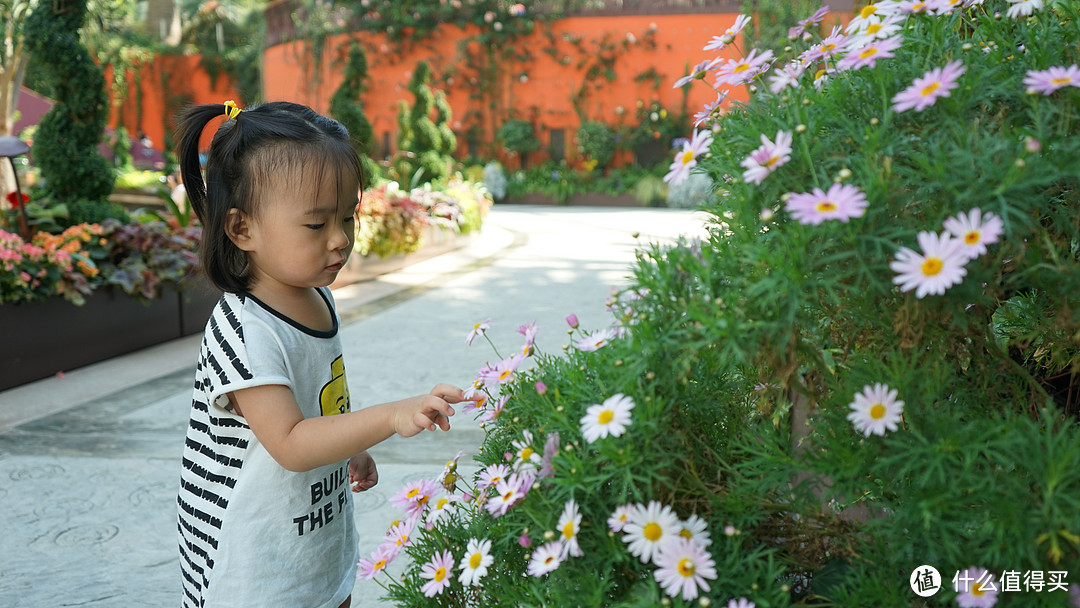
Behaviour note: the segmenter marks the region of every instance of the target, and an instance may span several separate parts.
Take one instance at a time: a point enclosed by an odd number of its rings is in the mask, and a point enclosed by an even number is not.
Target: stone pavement
[[[51,606],[165,607],[178,605],[180,593],[175,532],[175,496],[199,336],[192,336],[0,393],[0,606],[33,608]],[[481,234],[459,250],[409,266],[401,271],[334,291],[343,321],[341,334],[354,408],[425,392],[440,381],[467,387],[484,363],[497,357],[483,339],[467,347],[463,340],[474,323],[492,318],[489,334],[502,353],[518,349],[522,338],[514,329],[523,322],[539,323],[538,347],[553,353],[567,341],[565,315],[575,312],[586,329],[605,327],[613,320],[603,304],[613,286],[624,284],[637,246],[704,234],[704,214],[668,209],[587,208],[495,206]],[[404,482],[438,474],[445,461],[464,449],[463,471],[476,470],[469,462],[483,438],[483,430],[467,416],[458,415],[448,433],[425,433],[412,439],[393,438],[371,449],[380,471],[380,485],[354,497],[363,554],[374,548],[398,512],[388,501]],[[369,581],[357,581],[353,606],[379,605],[380,587]]]

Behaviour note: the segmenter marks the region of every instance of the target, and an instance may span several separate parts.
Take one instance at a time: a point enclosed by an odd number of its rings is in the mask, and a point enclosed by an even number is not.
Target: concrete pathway
[[[0,393],[0,607],[82,606],[127,608],[177,606],[180,594],[175,534],[175,494],[199,336],[192,336]],[[637,247],[650,242],[668,242],[678,235],[703,236],[704,214],[664,209],[497,206],[490,214],[483,233],[461,249],[408,267],[401,271],[335,291],[343,321],[342,339],[354,408],[425,392],[440,381],[467,386],[484,363],[497,357],[483,339],[467,347],[463,340],[474,323],[492,318],[490,336],[503,353],[521,346],[516,326],[533,320],[540,325],[538,347],[553,353],[566,341],[565,315],[575,312],[585,328],[601,328],[612,322],[603,304],[612,286],[624,284]],[[426,433],[411,439],[392,438],[370,450],[380,469],[380,485],[354,497],[362,552],[373,550],[399,512],[387,501],[406,481],[437,475],[445,461],[462,449],[464,469],[483,438],[482,428],[464,416],[456,416],[450,433]],[[380,605],[378,585],[358,580],[353,606]]]

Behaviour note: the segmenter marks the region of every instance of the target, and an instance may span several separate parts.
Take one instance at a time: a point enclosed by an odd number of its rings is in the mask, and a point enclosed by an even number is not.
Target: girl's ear
[[[251,251],[253,248],[253,237],[251,231],[251,224],[250,217],[242,211],[233,207],[228,212],[225,222],[225,231],[230,240],[242,251]]]

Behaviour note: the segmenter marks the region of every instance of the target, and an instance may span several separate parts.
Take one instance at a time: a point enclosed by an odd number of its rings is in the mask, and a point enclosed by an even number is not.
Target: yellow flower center
[[[964,239],[965,243],[969,245],[973,245],[978,243],[981,236],[980,232],[976,231],[972,231],[965,234]]]
[[[643,536],[648,540],[652,542],[658,541],[662,535],[662,528],[654,522],[651,522],[643,527]]]
[[[545,565],[549,565],[556,560],[554,555],[550,555],[545,559],[544,563]]]
[[[684,528],[679,532],[679,536],[680,536],[687,539],[692,539],[692,533],[689,529]]]
[[[819,79],[825,75],[826,70],[824,69],[820,69],[815,72],[814,79],[815,81]]]
[[[984,595],[986,592],[982,584],[977,583],[972,586],[971,590],[971,594],[976,597]]]
[[[921,95],[925,97],[930,95],[934,93],[940,86],[940,82],[933,82],[924,87],[921,91]]]
[[[502,476],[496,476],[491,478],[491,485],[495,485],[500,481],[502,480]]]
[[[821,201],[816,204],[816,210],[821,213],[830,213],[837,210],[837,205],[830,201],[824,200],[826,201]]]
[[[886,411],[886,407],[880,403],[876,403],[869,409],[869,413],[870,417],[876,420],[882,419],[885,415]]]
[[[871,46],[863,50],[859,55],[859,59],[865,59],[873,56],[878,53],[879,49],[875,47]]]
[[[874,23],[867,26],[865,30],[867,34],[874,34],[881,30],[884,24],[880,23]]]
[[[694,160],[695,156],[693,150],[688,150],[681,155],[681,161],[684,166]]]
[[[860,18],[866,19],[875,14],[877,9],[875,5],[871,4],[864,7],[860,12]]]
[[[1069,77],[1063,77],[1061,78],[1057,78],[1051,79],[1051,83],[1058,86],[1065,85],[1071,83],[1072,79]]]
[[[474,331],[479,330],[481,327],[482,323],[476,323],[474,326]]]
[[[563,527],[562,532],[563,536],[568,539],[572,538],[574,535],[574,524],[572,520]]]
[[[418,488],[414,488],[410,490],[409,491],[406,496],[408,498],[413,498],[419,494],[419,490]]]
[[[828,43],[822,48],[826,51],[829,52],[834,50],[838,47],[836,43]],[[820,70],[820,72],[824,73],[824,70]]]
[[[512,489],[506,492],[502,495],[502,499],[507,502],[511,500],[513,497],[515,493],[516,492]]]
[[[388,562],[384,559],[378,561],[373,564],[372,569],[375,571],[377,571],[385,568]]]
[[[475,569],[479,567],[482,561],[482,557],[483,557],[481,553],[475,553],[470,556],[469,563],[470,569]]]
[[[679,562],[677,567],[679,574],[685,577],[690,577],[694,576],[696,569],[694,562],[688,558],[682,558]]]
[[[764,166],[768,168],[772,168],[780,159],[780,155],[774,155],[768,159]]]
[[[598,415],[598,420],[599,424],[605,425],[610,423],[614,417],[614,412],[611,410],[604,410]]]
[[[943,268],[943,262],[938,258],[927,258],[923,263],[921,268],[922,272],[925,276],[934,276],[940,273]]]
[[[521,460],[526,461],[530,459],[534,452],[534,450],[530,447],[526,447],[521,450],[520,455]]]
[[[405,535],[400,535],[396,542],[397,546],[404,546],[408,541],[408,536],[407,534]]]
[[[751,66],[747,63],[741,63],[738,65],[733,69],[733,73],[740,73],[746,71]]]
[[[500,373],[499,378],[500,381],[504,380],[508,377],[513,373],[511,370],[504,370],[504,371]]]
[[[449,500],[445,498],[441,498],[437,501],[436,505],[436,509],[438,510],[443,508],[448,504]]]
[[[446,576],[447,572],[446,568],[440,567],[435,571],[434,575],[433,580],[437,582],[441,582]]]

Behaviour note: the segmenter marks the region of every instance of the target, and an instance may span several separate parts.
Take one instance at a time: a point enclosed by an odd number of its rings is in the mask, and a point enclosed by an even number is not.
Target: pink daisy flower
[[[670,165],[668,174],[664,176],[664,181],[673,184],[682,182],[688,177],[692,168],[696,166],[698,157],[707,152],[713,140],[711,132],[706,130],[695,130],[690,140],[684,143],[682,148]]]
[[[806,65],[800,61],[790,61],[782,68],[774,71],[769,78],[769,90],[774,94],[778,94],[787,87],[799,88],[799,79],[805,71]]]
[[[736,18],[735,23],[722,34],[718,36],[714,36],[703,48],[703,50],[721,50],[727,45],[732,43],[737,35],[752,21],[750,16],[740,14]]]
[[[411,516],[422,512],[427,505],[429,500],[441,489],[441,485],[436,480],[424,479],[408,483],[391,498],[390,502],[396,506],[405,510],[406,514]]]
[[[861,48],[852,50],[839,60],[836,67],[841,70],[856,70],[865,67],[875,67],[876,61],[894,56],[893,52],[902,45],[902,37],[898,34],[885,39],[872,42]]]
[[[921,299],[927,295],[941,295],[950,287],[961,282],[966,273],[965,263],[970,259],[962,249],[961,241],[946,233],[940,235],[929,231],[923,231],[916,236],[923,252],[919,253],[907,247],[901,247],[890,267],[898,275],[892,279],[904,293],[915,288],[917,298]]]
[[[958,593],[956,600],[958,605],[962,608],[991,608],[997,604],[999,590],[996,583],[994,574],[989,572],[986,569],[972,566],[957,575],[955,581]]]
[[[376,548],[369,558],[363,558],[359,560],[358,564],[357,578],[372,579],[380,572],[385,571],[386,567],[390,564],[396,555],[393,551],[392,546],[384,544]]]
[[[1049,95],[1065,86],[1080,87],[1080,67],[1074,64],[1068,67],[1062,66],[1054,66],[1044,70],[1031,70],[1027,72],[1023,82],[1030,94],[1039,93]]]
[[[493,464],[487,466],[479,473],[476,485],[477,492],[481,492],[489,488],[494,486],[509,476],[511,471],[509,466],[504,464]]]
[[[695,66],[688,75],[680,78],[675,82],[673,88],[680,88],[690,83],[694,80],[699,80],[704,79],[708,72],[711,71],[720,63],[721,59],[718,57],[711,60],[707,60],[700,63]]]
[[[740,59],[730,59],[717,70],[717,78],[715,84],[717,88],[726,85],[736,86],[746,83],[761,72],[774,57],[773,50],[767,50],[758,55],[758,49],[752,49],[749,55]]]
[[[809,193],[792,193],[785,205],[785,210],[792,214],[793,218],[805,225],[818,225],[827,220],[838,220],[845,223],[852,218],[862,217],[868,205],[867,199],[862,191],[853,185],[832,184],[827,193],[816,187]]]
[[[961,250],[972,259],[987,252],[987,245],[997,242],[1003,233],[1003,223],[1000,217],[988,212],[984,215],[979,208],[974,208],[966,214],[962,213],[945,220],[944,227],[948,233],[952,235],[961,242]]]
[[[445,550],[440,554],[436,554],[432,559],[421,567],[420,577],[428,580],[420,589],[429,598],[442,593],[450,584],[452,580],[452,573],[454,561],[453,556],[449,550]]]
[[[549,434],[544,446],[542,459],[540,469],[538,473],[538,478],[542,479],[544,478],[555,476],[554,459],[560,448],[560,435],[556,430]]]
[[[486,506],[487,510],[495,517],[503,515],[515,504],[524,498],[535,479],[531,474],[511,474],[510,476],[502,480],[495,485],[496,495],[489,500]]]
[[[793,40],[801,36],[811,27],[819,25],[830,11],[829,5],[824,5],[806,19],[798,21],[797,26],[789,29],[788,37]]]
[[[414,517],[410,517],[403,521],[398,521],[391,526],[384,537],[384,543],[389,546],[395,555],[399,554],[403,549],[411,544],[410,538],[414,531],[418,522],[418,518]]]
[[[680,595],[684,601],[693,601],[701,591],[709,592],[710,588],[707,579],[715,580],[717,576],[715,563],[705,548],[685,538],[677,537],[661,545],[655,561],[657,566],[654,576],[669,596],[676,597]]]
[[[515,354],[502,360],[496,364],[481,371],[481,380],[487,385],[501,385],[511,381],[516,370],[525,359],[525,354]]]
[[[493,401],[486,402],[490,407],[484,409],[479,417],[476,418],[477,422],[488,422],[496,419],[504,410],[510,396],[503,395]]]
[[[810,63],[814,61],[836,57],[842,52],[846,45],[848,40],[844,34],[840,33],[840,27],[834,27],[829,36],[825,38],[819,43],[814,45],[799,56],[799,60],[804,63]]]
[[[897,112],[902,112],[914,108],[918,113],[933,105],[939,97],[949,97],[951,91],[957,87],[957,80],[966,70],[961,61],[952,61],[942,68],[936,68],[927,72],[921,77],[914,80],[912,85],[894,96],[892,109]]]
[[[739,164],[747,169],[743,174],[743,178],[746,183],[753,183],[759,185],[771,173],[788,162],[790,158],[792,139],[792,133],[778,130],[775,143],[769,140],[764,134],[760,134],[761,145]]]

